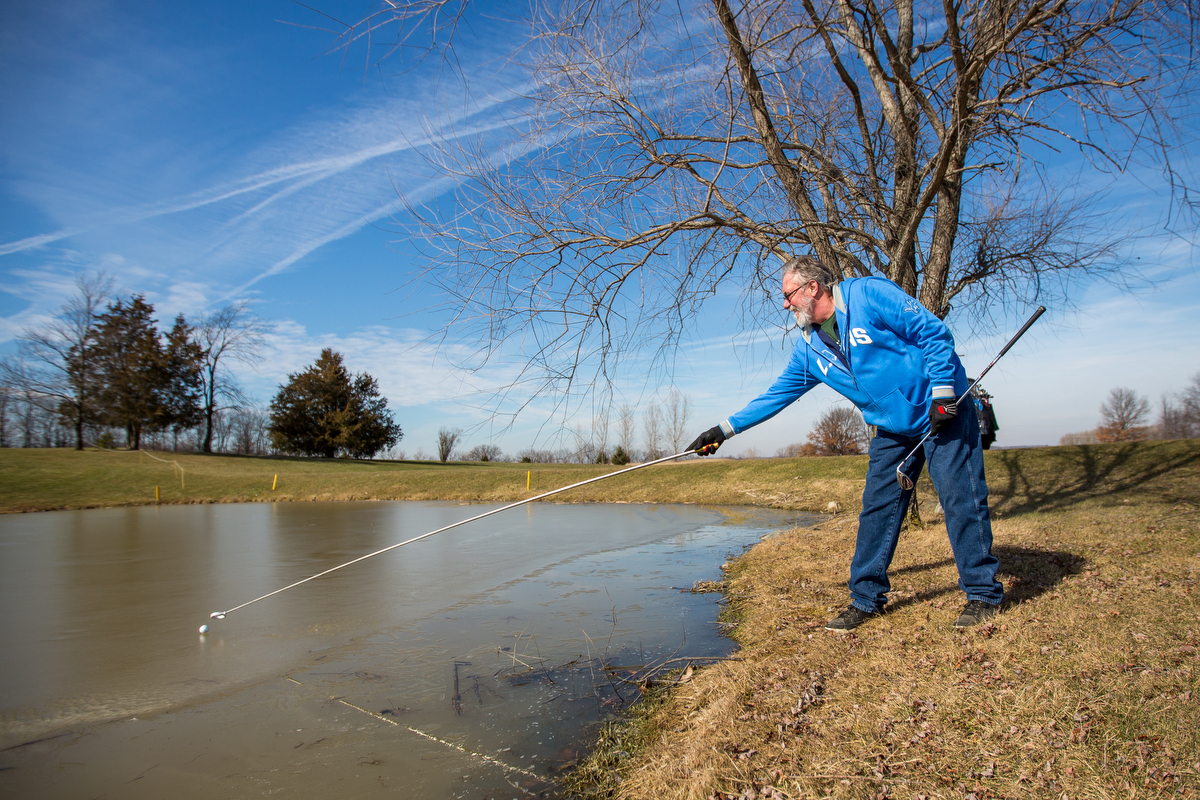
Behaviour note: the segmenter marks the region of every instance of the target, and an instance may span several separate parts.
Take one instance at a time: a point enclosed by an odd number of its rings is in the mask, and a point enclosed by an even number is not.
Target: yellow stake
[[[155,495],[156,503],[160,498],[159,487],[157,484],[155,487]]]
[[[527,492],[530,488],[530,481],[531,471],[527,471]]]
[[[277,478],[277,474],[275,474],[273,481],[272,487],[272,491],[276,490]]]

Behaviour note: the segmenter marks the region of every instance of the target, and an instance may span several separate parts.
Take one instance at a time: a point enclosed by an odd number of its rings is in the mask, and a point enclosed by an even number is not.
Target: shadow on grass
[[[1192,473],[1200,466],[1200,442],[1184,441],[1154,443],[1146,442],[1049,448],[1041,448],[1035,451],[1016,450],[995,452],[988,460],[989,504],[993,510],[1009,514],[1065,509],[1091,499],[1136,491],[1175,496],[1181,493],[1195,496],[1200,483]],[[1150,486],[1160,479],[1165,479],[1157,486]]]
[[[1074,553],[1030,547],[1012,546],[997,546],[992,550],[1000,562],[998,577],[1008,585],[1008,577],[1015,579],[1006,591],[1005,603],[1009,605],[1024,602],[1048,592],[1062,582],[1066,576],[1080,574],[1087,562],[1085,558]]]
[[[1079,574],[1087,562],[1083,557],[1069,552],[1037,548],[1005,545],[993,547],[993,551],[1000,562],[998,578],[1007,585],[1004,602],[1006,606],[1022,603],[1050,591],[1069,575]],[[888,612],[958,592],[957,583],[932,587],[887,605]],[[943,559],[909,566],[888,571],[893,576],[954,566],[954,559]]]

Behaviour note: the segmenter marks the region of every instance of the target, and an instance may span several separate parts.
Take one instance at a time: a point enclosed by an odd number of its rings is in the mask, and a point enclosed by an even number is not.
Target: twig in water
[[[459,676],[459,666],[471,666],[471,662],[454,661],[454,690],[452,700],[452,704],[455,711],[456,715],[461,716],[462,712],[460,687]]]

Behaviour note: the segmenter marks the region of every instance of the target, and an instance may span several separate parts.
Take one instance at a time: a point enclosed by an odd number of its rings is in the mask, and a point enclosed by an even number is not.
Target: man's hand
[[[957,415],[956,398],[949,398],[934,398],[931,403],[929,414],[932,435],[936,435],[943,429],[950,425]]]
[[[705,456],[715,453],[718,448],[727,438],[720,426],[716,426],[701,434],[699,437],[688,446],[687,450],[696,452],[700,455]]]

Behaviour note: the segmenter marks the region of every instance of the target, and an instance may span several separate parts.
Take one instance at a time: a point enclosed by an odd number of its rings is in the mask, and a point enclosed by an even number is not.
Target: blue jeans
[[[972,401],[959,403],[959,414],[949,426],[927,440],[905,467],[905,473],[915,480],[926,462],[944,512],[949,538],[959,575],[959,586],[969,599],[998,605],[1003,599],[1003,586],[995,578],[999,563],[992,553],[992,537],[978,418]],[[853,605],[866,612],[883,610],[891,586],[887,574],[912,494],[900,488],[894,472],[906,454],[915,447],[919,439],[898,435],[880,429],[871,443],[868,471],[849,586]]]

